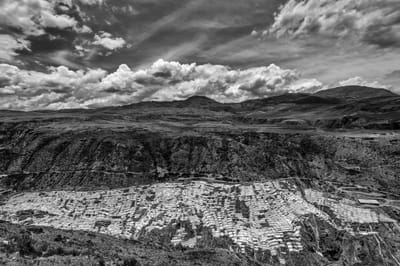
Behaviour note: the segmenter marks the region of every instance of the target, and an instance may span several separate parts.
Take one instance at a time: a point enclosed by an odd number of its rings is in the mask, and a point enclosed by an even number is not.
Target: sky
[[[235,102],[287,93],[300,92],[310,93],[323,89],[347,85],[359,85],[390,89],[400,93],[400,0],[394,0],[210,0],[0,0],[0,109],[26,110],[74,108],[90,108],[128,104],[143,101],[181,100],[194,95],[203,95],[222,102]]]

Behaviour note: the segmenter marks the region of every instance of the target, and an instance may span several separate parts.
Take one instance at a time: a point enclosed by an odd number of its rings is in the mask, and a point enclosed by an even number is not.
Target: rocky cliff
[[[167,181],[190,177],[213,175],[220,175],[235,181],[249,181],[293,177],[338,181],[344,179],[368,183],[391,190],[398,185],[399,162],[400,149],[398,140],[382,135],[360,138],[346,137],[324,133],[310,133],[306,134],[270,132],[208,132],[184,131],[166,132],[132,129],[103,128],[75,130],[58,129],[59,125],[44,124],[4,123],[0,125],[1,140],[0,145],[2,184],[19,190],[81,188],[91,189],[103,187],[122,187],[136,184]]]

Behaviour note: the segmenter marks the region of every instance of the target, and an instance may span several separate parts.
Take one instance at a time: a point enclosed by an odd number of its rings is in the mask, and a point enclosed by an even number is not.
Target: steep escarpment
[[[116,187],[156,181],[164,181],[172,178],[205,175],[209,174],[226,176],[232,179],[245,181],[301,175],[310,177],[319,175],[317,168],[313,166],[315,156],[320,156],[323,161],[318,167],[322,167],[329,171],[332,153],[330,145],[318,146],[318,143],[324,143],[318,137],[302,136],[294,134],[262,134],[254,133],[232,134],[227,133],[189,134],[166,134],[136,130],[120,131],[109,130],[71,131],[48,130],[18,125],[14,127],[8,127],[7,131],[3,130],[0,171],[8,176],[2,179],[5,185],[20,189],[82,187]]]
[[[310,180],[321,180],[357,182],[392,190],[398,185],[397,175],[400,168],[398,163],[400,146],[396,139],[376,138],[353,138],[317,133],[307,134],[251,131],[231,132],[224,131],[220,132],[208,131],[199,133],[193,130],[169,132],[157,130],[107,128],[91,128],[76,130],[62,128],[49,124],[3,123],[1,128],[0,155],[0,169],[3,185],[19,190],[40,189],[68,189],[79,188],[90,189],[106,187],[121,187],[138,184],[166,181],[182,178],[212,175],[225,177],[233,181],[247,181],[294,177]]]

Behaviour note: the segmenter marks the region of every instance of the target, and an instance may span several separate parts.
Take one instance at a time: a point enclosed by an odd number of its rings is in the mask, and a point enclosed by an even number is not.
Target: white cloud
[[[51,27],[63,29],[69,27],[77,27],[77,21],[73,18],[65,14],[56,14],[55,9],[56,1],[36,0],[2,0],[0,3],[0,25],[4,25],[20,29],[25,35],[31,35],[35,36],[44,34],[44,27]]]
[[[306,0],[302,1],[294,0],[290,0],[283,5],[275,17],[275,21],[268,32],[274,34],[278,37],[285,35],[293,37],[299,37],[312,34],[320,34],[325,36],[338,37],[355,37],[366,42],[383,46],[399,45],[400,41],[400,36],[399,32],[400,24],[400,2],[396,0]]]
[[[71,6],[75,3],[78,2],[82,4],[91,5],[100,5],[104,4],[105,0],[58,0],[58,1],[68,5]]]
[[[13,59],[13,57],[17,55],[16,50],[23,49],[28,49],[29,45],[29,42],[23,39],[17,39],[14,37],[10,35],[4,34],[0,34],[0,61],[2,60],[9,61]]]
[[[136,71],[131,70],[127,65],[121,65],[115,72],[108,74],[104,70],[96,69],[73,71],[63,66],[55,68],[50,68],[48,73],[23,70],[9,64],[0,64],[0,108],[29,110],[34,109],[50,109],[86,107],[95,107],[126,104],[147,100],[181,100],[194,95],[204,95],[223,102],[233,102],[262,97],[266,97],[287,92],[312,91],[323,88],[322,84],[316,80],[302,79],[297,71],[281,68],[275,65],[238,70],[231,69],[225,66],[208,64],[204,65],[188,64],[158,60],[148,68]]]
[[[104,0],[80,0],[78,1],[84,4],[91,5],[100,5],[104,3],[106,1]]]
[[[137,10],[131,5],[125,5],[121,6],[114,6],[110,7],[114,14],[122,14],[134,16],[139,14],[140,12]]]
[[[95,35],[94,37],[95,41],[94,40],[93,44],[102,46],[103,47],[109,50],[114,50],[122,48],[126,45],[126,41],[124,39],[120,37],[115,37],[114,39],[110,33],[104,32],[99,32],[101,33]]]
[[[291,88],[291,92],[297,92],[310,93],[314,93],[320,90],[327,89],[327,87],[317,79],[306,79],[304,80],[300,80],[293,83],[290,88]]]
[[[317,85],[309,80],[301,80],[298,72],[291,70],[281,68],[273,64],[267,67],[263,67],[251,68],[243,70],[234,70],[222,65],[215,65],[207,64],[203,65],[189,64],[181,64],[177,62],[168,62],[163,60],[159,60],[147,69],[141,70],[134,72],[125,65],[121,65],[117,71],[104,78],[101,84],[104,88],[111,88],[122,91],[128,89],[137,92],[138,100],[175,100],[184,99],[193,95],[205,95],[219,101],[225,102],[240,101],[260,97],[265,97],[279,93],[286,92],[292,92],[304,90]],[[307,83],[312,86],[307,87]],[[304,84],[301,89],[302,82]]]
[[[58,14],[56,11],[57,4],[61,2],[70,2],[66,0],[55,1],[41,0],[0,0],[0,28],[13,28],[21,32],[13,37],[8,37],[10,42],[2,47],[0,50],[6,51],[4,46],[8,47],[16,43],[16,48],[6,54],[9,54],[8,59],[15,54],[12,52],[16,50],[22,45],[26,47],[30,44],[26,40],[28,36],[38,36],[46,34],[46,28],[50,28],[65,29],[69,28],[79,33],[90,33],[91,29],[85,25],[81,25],[76,19],[66,14]],[[68,11],[68,7],[64,6],[58,10]],[[17,43],[10,38],[18,39]],[[3,42],[7,38],[2,35]],[[4,52],[0,52],[5,59]],[[68,3],[71,8],[73,3]]]
[[[53,13],[46,10],[41,12],[41,25],[44,27],[51,27],[55,28],[64,29],[70,27],[74,27],[77,25],[77,21],[73,18],[70,17],[66,15],[59,15],[53,14]]]
[[[76,30],[78,33],[92,33],[92,29],[89,27],[85,25],[81,26],[83,27],[77,27]]]
[[[385,85],[380,84],[378,81],[369,82],[358,76],[356,77],[350,78],[346,80],[340,81],[339,84],[341,86],[363,86],[375,88],[383,88],[388,89],[389,87]]]
[[[0,64],[0,82],[7,85],[0,88],[0,95],[3,89],[12,90],[15,95],[27,97],[33,96],[42,92],[46,93],[47,92],[67,90],[72,92],[82,85],[98,84],[102,78],[106,76],[106,71],[100,69],[84,71],[83,70],[73,71],[64,66],[56,67],[50,67],[48,73],[33,71],[19,69],[18,67],[7,64]]]
[[[0,24],[18,28],[28,35],[40,35],[44,33],[43,29],[40,26],[37,21],[34,21],[34,17],[40,16],[41,10],[51,10],[52,5],[48,2],[43,0],[21,1],[9,0],[4,0],[0,2]]]

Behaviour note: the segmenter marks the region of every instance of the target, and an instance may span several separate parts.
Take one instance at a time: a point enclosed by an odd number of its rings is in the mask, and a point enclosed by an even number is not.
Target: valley
[[[204,97],[193,97],[185,101],[167,102],[144,102],[127,106],[82,110],[20,112],[0,111],[0,255],[0,262],[9,265],[92,265],[354,265],[400,265],[400,190],[400,169],[399,96],[379,90],[376,97],[368,97],[372,91],[357,100],[338,89],[314,95],[295,94],[224,105]],[[389,108],[381,103],[391,103]]]

